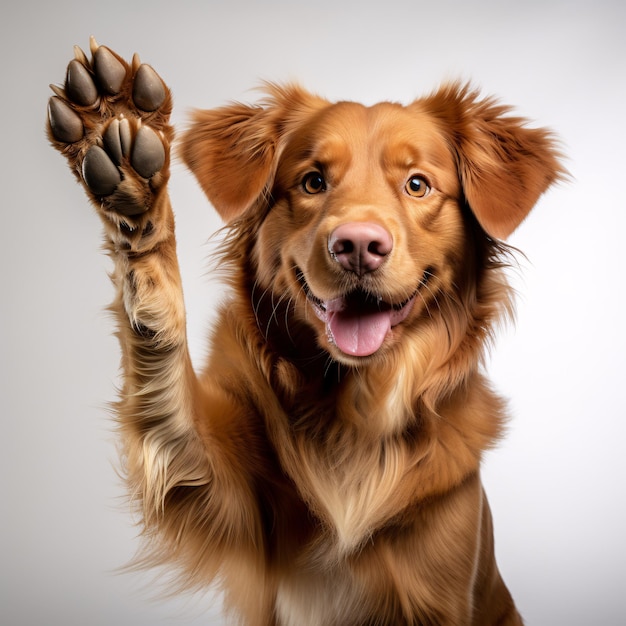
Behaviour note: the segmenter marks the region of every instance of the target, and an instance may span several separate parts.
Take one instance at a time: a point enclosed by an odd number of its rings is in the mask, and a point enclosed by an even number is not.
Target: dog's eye
[[[413,197],[420,198],[424,197],[428,192],[430,188],[427,182],[423,177],[419,176],[412,176],[407,182],[405,188],[408,194]]]
[[[316,194],[326,190],[326,185],[325,181],[323,177],[319,172],[314,171],[306,174],[303,179],[301,185],[305,192],[309,194]]]

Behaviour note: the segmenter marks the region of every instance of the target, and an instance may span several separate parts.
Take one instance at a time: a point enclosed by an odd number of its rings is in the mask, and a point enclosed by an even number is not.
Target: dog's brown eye
[[[424,178],[420,176],[412,176],[407,182],[405,187],[408,194],[413,197],[421,198],[425,196],[428,192],[430,188],[428,184]]]
[[[310,172],[305,175],[302,181],[302,187],[306,193],[311,194],[316,194],[321,192],[325,190],[326,186],[325,181],[322,175],[318,172]]]

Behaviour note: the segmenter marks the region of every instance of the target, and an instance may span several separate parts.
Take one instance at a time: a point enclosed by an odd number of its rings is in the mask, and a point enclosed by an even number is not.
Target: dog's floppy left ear
[[[295,85],[278,86],[267,82],[268,97],[259,105],[250,106],[238,103],[210,110],[198,110],[193,113],[190,125],[181,138],[179,153],[185,163],[195,175],[208,198],[223,219],[230,221],[240,215],[270,188],[275,171],[276,162],[285,139],[289,135],[290,129],[300,123],[316,110],[328,103]]]
[[[498,104],[492,99],[479,100],[477,92],[470,89],[468,85],[450,84],[418,103],[439,120],[457,159],[460,179],[466,199],[472,211],[485,231],[494,238],[505,239],[519,226],[542,194],[551,184],[565,177],[566,172],[559,161],[560,156],[553,134],[547,129],[527,128],[527,120],[509,115],[510,108]]]

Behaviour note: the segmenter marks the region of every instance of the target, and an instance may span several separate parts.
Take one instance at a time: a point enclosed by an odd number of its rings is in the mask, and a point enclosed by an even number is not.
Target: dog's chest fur
[[[363,611],[364,594],[350,577],[345,575],[323,576],[315,575],[313,570],[306,575],[296,573],[285,578],[279,583],[276,600],[276,610],[279,622],[283,626],[318,626],[322,624],[330,626],[352,623],[359,618]]]
[[[275,433],[275,448],[282,464],[288,471],[302,498],[325,526],[326,541],[332,544],[329,560],[348,555],[356,550],[385,522],[389,512],[397,510],[401,485],[415,462],[414,453],[404,440],[403,427],[414,417],[399,389],[405,388],[404,377],[409,374],[402,372],[387,386],[378,385],[374,393],[363,377],[342,381],[334,394],[334,400],[324,407],[322,414],[311,412],[302,426],[294,427],[294,409],[285,411],[283,420],[284,428]],[[296,400],[295,407],[302,401]]]

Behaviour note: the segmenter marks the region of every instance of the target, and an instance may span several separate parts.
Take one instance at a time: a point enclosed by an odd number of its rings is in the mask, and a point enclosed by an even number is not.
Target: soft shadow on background
[[[561,136],[573,181],[550,191],[510,241],[527,254],[514,278],[519,294],[517,327],[503,330],[488,365],[496,387],[509,397],[512,417],[508,438],[486,457],[484,478],[494,514],[498,558],[504,576],[530,626],[618,626],[626,612],[626,457],[625,202],[626,3],[615,1],[439,2],[388,0],[381,2],[178,1],[84,2],[57,0],[47,3],[22,1],[2,8],[0,35],[2,94],[0,98],[2,219],[0,329],[1,513],[0,622],[8,626],[68,625],[137,626],[221,624],[218,601],[207,598],[160,600],[151,576],[114,573],[135,553],[137,532],[115,471],[115,438],[107,404],[115,399],[119,352],[105,307],[112,298],[98,220],[61,159],[45,142],[44,124],[49,82],[61,82],[75,43],[87,50],[89,34],[128,57],[136,50],[163,75],[175,94],[174,123],[182,124],[190,107],[215,107],[230,99],[253,100],[260,80],[295,80],[331,99],[409,101],[451,78],[468,79]],[[175,164],[171,181],[194,362],[201,364],[210,317],[222,290],[207,274],[208,237],[221,225],[189,174]]]

